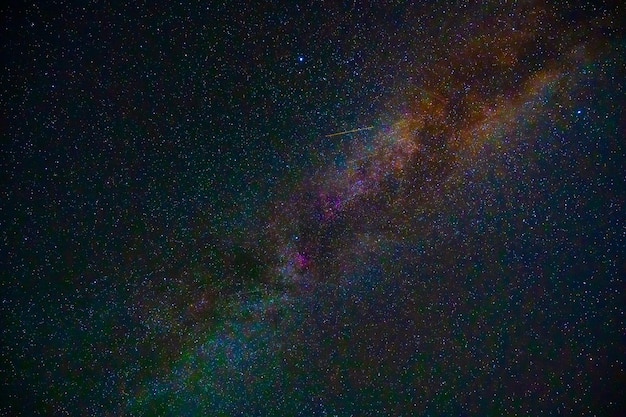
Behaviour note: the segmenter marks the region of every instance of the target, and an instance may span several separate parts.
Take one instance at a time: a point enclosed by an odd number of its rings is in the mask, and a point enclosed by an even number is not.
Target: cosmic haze
[[[626,9],[620,1],[278,1],[132,2],[94,1],[11,2],[0,6],[2,133],[0,329],[0,416],[618,416],[625,412],[626,140]]]

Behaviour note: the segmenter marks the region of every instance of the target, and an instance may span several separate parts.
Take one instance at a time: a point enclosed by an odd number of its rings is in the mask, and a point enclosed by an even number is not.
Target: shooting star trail
[[[440,102],[444,104],[446,104],[446,100],[440,95],[432,91],[429,91],[425,89],[418,86],[415,87],[429,96],[434,98],[438,100]]]
[[[367,126],[369,127],[364,127],[351,130],[344,131],[330,134],[325,136],[327,138],[341,135],[363,131],[373,129],[373,126]]]

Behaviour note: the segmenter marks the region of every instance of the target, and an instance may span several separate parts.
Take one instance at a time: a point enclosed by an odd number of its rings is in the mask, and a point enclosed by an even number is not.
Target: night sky
[[[1,6],[1,146],[0,415],[93,416],[484,416],[488,415],[617,416],[626,409],[626,297],[626,43],[621,2],[427,1],[203,2],[36,2]]]

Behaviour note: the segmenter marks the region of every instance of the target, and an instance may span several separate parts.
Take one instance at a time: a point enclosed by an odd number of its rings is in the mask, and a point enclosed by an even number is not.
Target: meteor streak
[[[346,134],[373,129],[373,126],[367,126],[369,127],[364,127],[351,130],[344,131],[330,134],[325,136],[326,137],[332,137]]]

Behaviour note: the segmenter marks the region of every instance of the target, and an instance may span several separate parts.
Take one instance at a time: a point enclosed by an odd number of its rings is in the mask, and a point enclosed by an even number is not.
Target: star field
[[[1,415],[210,415],[395,416],[570,415],[617,416],[624,407],[624,279],[626,272],[624,108],[625,50],[620,5],[609,2],[348,2],[234,4],[230,2],[152,4],[112,2],[71,5],[60,2],[2,6],[2,224],[3,272],[1,282],[0,409]]]

